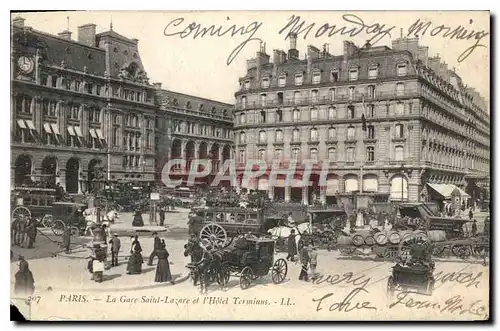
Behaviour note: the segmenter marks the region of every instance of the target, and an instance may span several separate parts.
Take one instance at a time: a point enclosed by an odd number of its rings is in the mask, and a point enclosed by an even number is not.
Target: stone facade
[[[291,34],[288,55],[282,50],[273,50],[273,62],[262,47],[255,58],[247,61],[247,74],[240,78],[240,89],[236,92],[235,119],[235,155],[240,171],[249,159],[260,159],[270,164],[278,160],[284,165],[290,160],[302,161],[310,158],[318,162],[329,161],[328,186],[322,187],[315,184],[296,192],[295,197],[307,204],[311,201],[311,191],[315,191],[323,200],[355,191],[386,193],[392,201],[418,201],[425,183],[451,183],[463,188],[471,178],[487,179],[489,169],[489,114],[477,105],[485,104],[463,84],[461,78],[437,57],[428,57],[428,48],[418,45],[417,39],[400,39],[393,41],[392,47],[364,45],[361,49],[350,42],[344,42],[344,55],[332,56],[325,48],[321,51],[313,46],[309,46],[306,60],[299,60],[295,35]],[[268,175],[250,184],[250,188],[268,191],[270,196],[275,197],[278,191],[268,185]],[[290,188],[279,188],[280,199],[291,200]],[[301,178],[300,171],[295,171],[295,177]]]

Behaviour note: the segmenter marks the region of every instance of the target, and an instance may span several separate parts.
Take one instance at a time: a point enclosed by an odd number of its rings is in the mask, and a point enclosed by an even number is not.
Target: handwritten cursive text
[[[356,296],[360,293],[368,293],[367,289],[361,288],[355,288],[343,299],[339,302],[327,303],[327,299],[333,296],[333,293],[329,293],[320,298],[316,299],[312,299],[313,302],[317,302],[316,312],[323,310],[322,304],[329,305],[328,311],[332,311],[345,312],[349,312],[355,310],[361,310],[365,309],[372,310],[377,310],[377,308],[371,305],[371,301],[367,301],[359,302],[360,301],[353,302]]]

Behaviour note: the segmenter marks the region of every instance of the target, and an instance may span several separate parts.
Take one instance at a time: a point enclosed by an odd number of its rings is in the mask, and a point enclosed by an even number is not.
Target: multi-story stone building
[[[157,154],[157,173],[161,174],[166,162],[173,159],[182,159],[187,162],[184,167],[180,164],[171,168],[169,174],[172,180],[186,179],[193,159],[211,160],[212,168],[210,175],[198,179],[199,183],[210,184],[215,175],[226,160],[232,158],[233,150],[233,105],[161,89],[161,84],[156,84],[157,90],[156,94],[157,102],[160,106],[160,110],[157,122],[157,134],[156,138]]]
[[[77,40],[71,39],[71,32],[66,30],[56,36],[32,29],[24,24],[24,19],[18,18],[13,20],[12,64],[11,68],[12,94],[11,128],[12,136],[11,151],[12,155],[11,172],[12,185],[19,185],[31,181],[45,180],[60,183],[69,193],[77,193],[86,188],[85,184],[94,177],[96,168],[103,168],[107,180],[144,181],[153,181],[155,166],[155,118],[158,107],[154,105],[154,88],[149,82],[138,51],[138,40],[122,36],[112,30],[96,34],[96,25],[90,24],[79,26]]]
[[[296,45],[297,36],[290,34],[290,51],[273,50],[273,62],[262,46],[255,58],[247,61],[247,74],[239,79],[241,87],[236,93],[235,118],[235,152],[240,171],[248,159],[261,159],[270,164],[278,159],[282,168],[288,168],[287,161],[293,159],[299,162],[306,159],[329,162],[327,186],[318,186],[319,172],[314,170],[310,180],[314,183],[308,187],[293,187],[284,184],[280,176],[274,188],[269,185],[269,172],[247,186],[269,192],[270,197],[310,202],[314,190],[323,201],[335,202],[339,196],[365,192],[386,193],[391,201],[417,201],[424,198],[426,183],[444,183],[467,189],[473,195],[476,180],[487,180],[489,171],[490,145],[489,116],[479,95],[466,86],[460,77],[437,56],[430,57],[428,47],[419,46],[417,39],[402,38],[392,41],[392,48],[367,44],[360,48],[345,40],[342,56],[330,55],[326,44],[322,51],[313,46],[307,46],[307,59],[300,59]],[[301,179],[300,167],[294,172],[296,179]]]

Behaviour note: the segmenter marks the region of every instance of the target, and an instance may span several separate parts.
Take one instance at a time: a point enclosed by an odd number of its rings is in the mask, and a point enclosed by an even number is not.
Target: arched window
[[[300,154],[300,149],[298,148],[293,148],[292,151],[292,160],[299,160]]]
[[[296,122],[300,121],[300,110],[296,109],[294,109],[293,112],[293,121]]]
[[[317,161],[318,152],[317,148],[311,148],[310,151],[310,158],[315,161]]]
[[[404,150],[403,146],[395,146],[394,153],[394,157],[395,161],[403,161],[404,159]]]
[[[241,133],[240,131],[240,137],[239,137],[240,139],[239,140],[240,144],[245,144],[246,142],[246,134],[243,130]]]
[[[347,128],[347,140],[355,140],[356,136],[356,131],[354,127],[352,126],[351,126]]]
[[[259,160],[264,161],[265,161],[265,157],[266,151],[264,149],[260,149],[259,152]]]
[[[241,105],[243,109],[247,107],[247,98],[246,96],[242,96],[241,99]]]
[[[333,147],[332,147],[328,149],[328,160],[331,162],[335,162],[336,160],[336,149]]]
[[[292,132],[292,142],[300,142],[300,133],[299,129],[294,129]]]
[[[318,109],[316,108],[312,108],[311,110],[310,117],[311,121],[314,121],[318,119]]]
[[[316,128],[312,128],[311,130],[310,128],[310,140],[313,141],[318,141],[318,132]]]
[[[328,140],[331,141],[335,141],[337,138],[337,132],[335,128],[334,127],[330,127],[328,130]]]
[[[262,143],[266,143],[267,141],[267,135],[266,131],[262,130],[259,133],[259,142]]]
[[[283,142],[283,131],[281,130],[276,130],[275,135],[275,141],[278,142]]]
[[[330,119],[331,120],[336,118],[337,116],[337,112],[335,107],[331,106],[330,108],[329,106],[328,113],[328,119]]]

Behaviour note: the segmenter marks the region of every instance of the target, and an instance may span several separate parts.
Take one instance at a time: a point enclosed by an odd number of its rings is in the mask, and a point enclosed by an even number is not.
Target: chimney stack
[[[291,33],[289,34],[290,42],[290,48],[288,54],[288,56],[290,60],[297,59],[299,58],[299,53],[297,49],[297,34],[295,33]]]
[[[79,26],[78,29],[78,42],[94,47],[96,46],[96,25],[94,24],[84,24],[86,25]]]
[[[153,82],[153,87],[156,89],[160,90],[162,86],[162,83],[160,82],[155,82],[154,84]]]
[[[71,37],[72,33],[70,31],[66,30],[63,31],[59,33],[58,32],[58,36],[62,38],[62,39],[71,40]]]
[[[25,27],[24,26],[25,19],[24,18],[17,16],[19,17],[14,18],[12,21],[13,26],[21,28]]]

